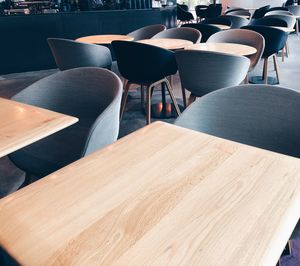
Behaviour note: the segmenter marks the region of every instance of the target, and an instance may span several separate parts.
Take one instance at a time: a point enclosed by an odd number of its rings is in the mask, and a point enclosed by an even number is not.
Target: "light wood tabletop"
[[[76,41],[81,42],[92,44],[111,44],[112,41],[120,40],[125,41],[133,41],[134,39],[133,37],[125,35],[90,35],[92,36],[88,36],[77,38]]]
[[[0,98],[0,158],[8,154],[35,142],[73,124],[77,122],[77,118],[40,108],[10,100],[2,98]]]
[[[223,30],[227,30],[231,28],[230,26],[219,24],[209,24],[212,25],[219,28],[219,29]]]
[[[292,28],[284,27],[273,26],[271,27],[279,29],[287,33],[291,33],[295,31],[296,30]]]
[[[300,190],[300,159],[286,156],[160,122],[156,122],[121,139],[115,143],[80,160],[0,200],[0,245],[5,249],[22,265],[220,265],[224,266],[255,265],[274,265],[279,258],[299,218]]]
[[[193,42],[186,40],[180,39],[162,38],[159,38],[155,39],[147,39],[138,41],[138,42],[151,45],[157,46],[161,48],[172,50],[176,50],[183,49],[188,46],[193,44]]]
[[[192,50],[207,51],[218,52],[231,54],[235,55],[246,56],[254,54],[257,52],[256,48],[255,48],[251,46],[238,44],[232,43],[200,43],[198,44],[194,44],[185,48],[186,49]]]

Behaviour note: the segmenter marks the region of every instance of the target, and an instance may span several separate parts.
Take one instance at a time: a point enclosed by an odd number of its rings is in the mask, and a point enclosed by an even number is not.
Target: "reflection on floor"
[[[279,69],[281,78],[280,85],[298,90],[300,90],[300,36],[293,35],[289,37],[290,54],[289,58],[286,58],[284,63],[280,62],[282,57],[278,56]],[[39,79],[54,73],[58,70],[46,70],[44,71],[30,72],[0,76],[0,97],[9,98],[21,90]],[[138,87],[132,89],[123,119],[120,126],[120,137],[124,136],[145,125],[145,116],[140,104],[140,92]],[[0,159],[0,198],[18,189],[24,180],[24,173],[12,164],[7,157]],[[281,261],[281,265],[289,266],[300,265],[300,239],[295,239],[292,244],[293,249],[291,256],[284,256]],[[179,78],[178,75],[174,77],[174,88],[175,94],[178,99],[179,103],[181,103],[181,94]],[[262,62],[257,68],[250,76],[260,75],[262,72]],[[160,91],[159,88],[154,92],[154,102],[160,101]],[[275,76],[275,70],[271,67],[268,75]],[[166,119],[165,122],[173,123],[174,119]],[[117,73],[117,68],[114,63],[113,70]]]

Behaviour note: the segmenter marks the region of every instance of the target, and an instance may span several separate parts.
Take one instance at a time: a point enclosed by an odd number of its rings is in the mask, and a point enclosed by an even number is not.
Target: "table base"
[[[265,83],[264,79],[260,76],[254,76],[249,78],[249,83],[254,84],[265,84]],[[268,85],[277,85],[279,84],[276,78],[274,77],[267,76],[269,77],[267,77]]]

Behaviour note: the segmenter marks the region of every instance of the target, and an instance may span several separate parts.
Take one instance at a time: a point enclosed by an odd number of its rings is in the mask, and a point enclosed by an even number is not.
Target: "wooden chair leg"
[[[277,59],[275,55],[273,55],[273,57],[274,67],[276,72],[276,76],[278,84],[280,83],[279,76],[278,66],[277,63]]]
[[[193,103],[196,99],[197,97],[193,94],[191,93],[189,97],[188,104],[188,106]]]
[[[249,84],[249,73],[247,73],[245,79],[244,80],[244,84]]]
[[[268,58],[265,58],[264,61],[264,71],[263,76],[265,85],[266,84],[268,84]]]
[[[182,113],[181,112],[177,103],[175,96],[174,96],[172,88],[168,80],[166,78],[165,80],[166,86],[170,96],[173,102],[176,112],[178,116]]]
[[[181,87],[183,100],[184,106],[186,109],[187,105],[187,101],[185,88],[183,86]]]
[[[288,57],[289,57],[289,53],[290,53],[289,49],[288,40],[285,45],[286,55]]]
[[[131,84],[127,81],[129,80],[125,80],[124,83],[124,90],[121,102],[120,116],[120,120],[121,122],[122,118],[125,108],[128,95],[130,86]]]
[[[281,51],[282,58],[282,62],[284,62],[285,53],[283,48]]]
[[[151,97],[152,85],[148,85],[150,86],[147,86],[146,91],[146,122],[148,126],[151,122]]]

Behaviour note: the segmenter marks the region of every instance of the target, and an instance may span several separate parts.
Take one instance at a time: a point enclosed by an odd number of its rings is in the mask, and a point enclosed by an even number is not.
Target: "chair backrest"
[[[231,27],[232,23],[230,19],[226,18],[226,16],[224,17],[219,17],[221,16],[214,18],[210,18],[206,19],[200,23],[205,24],[217,24],[229,26]]]
[[[197,16],[202,18],[206,16],[206,14],[208,6],[206,5],[196,5],[195,7],[195,11]]]
[[[262,56],[263,58],[267,58],[272,55],[283,49],[288,37],[287,33],[281,30],[272,27],[264,26],[246,26],[241,29],[246,29],[251,30],[257,32],[263,36],[265,40],[265,48]]]
[[[268,12],[280,10],[283,11],[287,11],[289,10],[285,7],[281,6],[276,6],[278,7],[271,7],[268,11]]]
[[[211,25],[207,24],[193,23],[188,23],[190,24],[185,24],[180,27],[187,27],[196,29],[201,32],[202,38],[201,36],[201,41],[202,43],[207,41],[208,38],[215,33],[220,31],[222,30],[218,27]]]
[[[298,5],[294,6],[294,5],[290,6],[287,6],[288,11],[292,13],[292,14],[296,16],[300,16],[300,6]]]
[[[149,39],[151,38],[156,34],[162,31],[166,30],[166,26],[161,24],[156,24],[154,25],[149,25],[138,29],[127,34],[129,36],[133,37],[135,42],[136,41],[145,39]]]
[[[228,13],[235,11],[244,10],[246,9],[234,7],[230,7],[232,8],[227,8],[224,12],[224,14],[230,14]]]
[[[222,31],[215,34],[210,37],[207,41],[208,43],[210,42],[225,43],[234,43],[248,45],[254,47],[258,51],[254,54],[247,57],[251,60],[250,70],[251,70],[257,65],[260,60],[264,50],[265,46],[265,42],[264,37],[260,34],[256,32],[250,30],[240,29],[232,29],[230,30]]]
[[[155,38],[153,39],[161,38],[180,39],[181,39],[190,41],[194,43],[199,43],[201,39],[201,35],[200,31],[194,28],[188,27],[183,27],[179,28],[176,28],[168,29],[164,31],[158,33],[151,38]]]
[[[193,14],[183,9],[182,9],[181,5],[178,5],[177,3],[177,19],[181,21],[189,21],[194,19]]]
[[[112,44],[116,57],[119,71],[124,78],[132,82],[135,82],[139,84],[147,83],[151,83],[162,79],[167,76],[175,74],[177,72],[177,68],[175,56],[174,52],[154,46],[136,42],[120,41],[113,41]]]
[[[249,20],[245,18],[233,15],[232,16],[230,12],[229,15],[220,16],[230,20],[231,22],[231,29],[238,29],[249,24]]]
[[[108,70],[100,68],[78,68],[59,72],[38,81],[23,90],[12,98],[13,100],[32,105],[73,116],[79,118],[79,122],[40,141],[26,147],[10,155],[12,159],[17,158],[19,154],[31,154],[30,158],[40,158],[57,166],[51,169],[37,170],[43,167],[42,165],[36,165],[34,161],[30,162],[31,168],[27,169],[26,160],[17,161],[17,165],[22,169],[27,170],[34,175],[39,176],[43,176],[113,142],[117,139],[119,128],[119,113],[122,94],[122,83],[118,76],[112,72]]]
[[[280,15],[293,16],[293,14],[291,12],[282,10],[276,10],[272,11],[268,11],[265,15],[265,16],[276,15]]]
[[[181,83],[184,88],[191,92],[196,96],[200,97],[210,92],[221,88],[240,84],[246,76],[250,65],[250,60],[245,57],[213,52],[192,50],[181,50],[175,52]]]
[[[264,17],[265,13],[272,7],[269,5],[265,5],[267,6],[264,6],[258,9],[256,9],[252,16],[252,19],[259,19],[263,17]]]
[[[58,68],[61,70],[64,70],[81,67],[99,67],[106,68],[110,69],[112,64],[112,59],[110,50],[106,47],[98,45],[92,44],[83,43],[71,40],[58,38],[48,38],[47,40],[53,55]]]
[[[177,6],[178,6],[185,11],[189,11],[189,9],[188,5],[182,4],[177,4]]]
[[[270,16],[267,16],[262,18],[253,20],[250,21],[249,25],[254,26],[273,26],[284,27],[288,27],[288,26],[287,22],[279,18],[274,18]]]
[[[265,17],[268,18],[280,19],[286,22],[287,23],[287,27],[290,28],[294,28],[296,22],[296,18],[291,15],[269,15]]]
[[[188,128],[223,138],[292,156],[300,158],[300,92],[293,90],[276,86],[258,85],[241,85],[243,86],[231,87],[219,90],[206,95],[192,104],[189,108],[185,110],[175,123],[180,126]]]
[[[246,16],[250,17],[251,15],[251,13],[247,10],[235,10],[228,13],[231,15],[237,15]]]
[[[294,0],[287,0],[284,4],[285,7],[294,5]]]
[[[206,18],[214,18],[220,16],[222,12],[222,5],[220,4],[215,4],[217,5],[212,4],[211,3],[208,7],[206,14]]]

